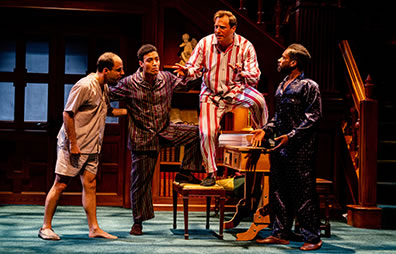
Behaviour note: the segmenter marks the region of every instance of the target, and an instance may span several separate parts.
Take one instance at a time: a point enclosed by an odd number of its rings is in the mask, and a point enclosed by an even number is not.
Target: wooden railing
[[[233,5],[240,13],[249,18],[255,23],[264,31],[269,32],[273,36],[275,40],[279,42],[283,42],[284,38],[282,36],[281,30],[282,26],[288,24],[291,11],[292,11],[292,6],[288,3],[282,3],[282,0],[277,0],[273,3],[269,4],[263,0],[250,1],[244,0],[239,0],[238,6],[235,6],[235,1],[225,0],[221,0],[225,5],[229,6]],[[252,16],[251,13],[256,13],[257,15]],[[265,16],[267,16],[267,21],[265,17]],[[270,18],[268,21],[268,16]]]
[[[352,91],[352,95],[355,106],[359,113],[360,109],[360,102],[366,100],[367,98],[365,94],[363,82],[359,73],[358,68],[351,51],[348,41],[342,41],[339,45],[340,48],[342,53],[351,82],[351,86],[350,87]]]
[[[360,110],[360,103],[365,100],[364,85],[359,72],[354,58],[348,42],[343,40],[339,45],[340,49],[342,53],[348,74],[349,80],[350,96],[352,97],[354,104],[349,110],[348,119],[345,120],[342,126],[342,131],[343,131],[346,144],[347,144],[350,156],[357,178],[359,178],[360,173],[359,158],[359,149],[360,145],[359,142]],[[353,181],[347,178],[348,183]],[[359,201],[353,197],[353,198],[354,202]]]
[[[348,223],[360,227],[378,228],[381,224],[380,219],[380,213],[377,207],[377,150],[378,136],[377,132],[378,128],[378,102],[372,98],[373,83],[369,75],[367,78],[364,85],[351,50],[348,41],[342,41],[339,45],[348,73],[349,79],[349,87],[354,103],[354,109],[350,110],[354,116],[351,117],[352,121],[350,122],[349,131],[345,127],[343,128],[346,139],[358,180],[358,204],[348,205]]]

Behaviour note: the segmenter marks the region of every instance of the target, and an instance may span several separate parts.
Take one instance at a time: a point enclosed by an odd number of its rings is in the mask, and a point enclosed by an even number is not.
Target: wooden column
[[[356,227],[365,228],[381,228],[381,209],[377,207],[377,149],[378,111],[378,102],[372,99],[372,92],[373,84],[369,75],[365,84],[365,90],[366,98],[360,102],[360,123],[359,168],[359,205],[348,205],[348,224]]]

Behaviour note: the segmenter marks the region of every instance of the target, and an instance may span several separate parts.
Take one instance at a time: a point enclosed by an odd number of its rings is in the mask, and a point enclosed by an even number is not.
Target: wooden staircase
[[[384,85],[378,88],[377,95],[379,103],[378,143],[378,157],[377,192],[377,199],[378,205],[382,210],[382,228],[391,229],[396,229],[396,177],[396,101],[394,97],[395,93],[395,83],[390,77],[393,70],[382,74],[383,80],[380,85]],[[396,45],[387,45],[385,52],[396,52]]]
[[[394,23],[391,8],[383,1],[379,1],[374,4],[360,4],[356,0],[349,4],[356,3],[356,17],[363,17],[356,22],[356,35],[351,43],[353,49],[357,56],[357,62],[362,76],[364,77],[370,74],[375,85],[373,97],[378,101],[378,145],[377,168],[377,201],[378,207],[382,208],[382,228],[396,228],[396,188],[396,102],[395,98],[396,86],[394,79],[394,68],[396,65],[396,48],[395,33],[392,29]]]
[[[384,99],[380,99],[380,107],[379,112],[381,112],[379,116],[379,129],[378,136],[379,140],[378,145],[378,169],[377,184],[378,194],[377,196],[379,205],[391,205],[396,207],[396,201],[395,197],[396,193],[396,118],[395,120],[396,112],[396,102],[384,101]]]

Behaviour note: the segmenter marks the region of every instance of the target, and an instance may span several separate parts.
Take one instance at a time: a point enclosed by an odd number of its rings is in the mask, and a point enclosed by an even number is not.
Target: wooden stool
[[[325,231],[325,232],[324,236],[329,237],[330,237],[331,233],[330,224],[330,212],[329,195],[331,192],[332,185],[332,181],[320,178],[316,178],[316,187],[317,193],[319,197],[324,197],[325,212],[324,223],[321,223],[320,228],[320,229]]]
[[[206,229],[209,229],[209,219],[210,211],[211,197],[215,197],[219,199],[220,226],[218,238],[223,239],[224,210],[224,206],[226,191],[222,186],[216,185],[208,187],[201,186],[198,184],[181,183],[173,181],[173,228],[176,229],[177,203],[178,194],[181,194],[183,198],[184,220],[184,235],[185,239],[189,239],[188,228],[188,200],[190,196],[202,196],[206,197],[207,204],[206,209]]]

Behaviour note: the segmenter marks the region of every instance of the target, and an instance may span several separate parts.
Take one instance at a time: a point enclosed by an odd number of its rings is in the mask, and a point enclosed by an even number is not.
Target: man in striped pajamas
[[[214,16],[214,33],[205,37],[199,41],[186,65],[176,64],[174,72],[181,76],[185,76],[187,80],[195,79],[202,76],[202,82],[200,96],[200,110],[199,125],[201,141],[201,150],[205,167],[207,172],[207,176],[200,184],[204,186],[210,186],[215,184],[215,177],[217,169],[215,158],[221,119],[225,113],[232,111],[235,107],[247,107],[251,113],[253,125],[257,127],[261,127],[266,123],[268,116],[267,106],[263,95],[254,88],[258,83],[261,73],[259,69],[255,50],[252,44],[245,38],[235,33],[237,24],[236,18],[231,12],[220,10]]]
[[[136,235],[142,235],[142,222],[154,217],[152,198],[152,180],[159,152],[161,147],[167,147],[184,145],[185,152],[179,173],[174,177],[177,182],[201,183],[190,172],[195,171],[202,171],[202,159],[200,151],[199,130],[196,125],[176,124],[170,123],[170,113],[173,90],[179,85],[186,85],[186,82],[169,72],[159,70],[160,60],[156,47],[146,43],[137,52],[140,67],[135,73],[120,80],[116,86],[110,88],[110,100],[125,100],[127,104],[129,126],[129,138],[128,147],[131,151],[132,165],[131,174],[130,196],[134,223],[129,234]]]

